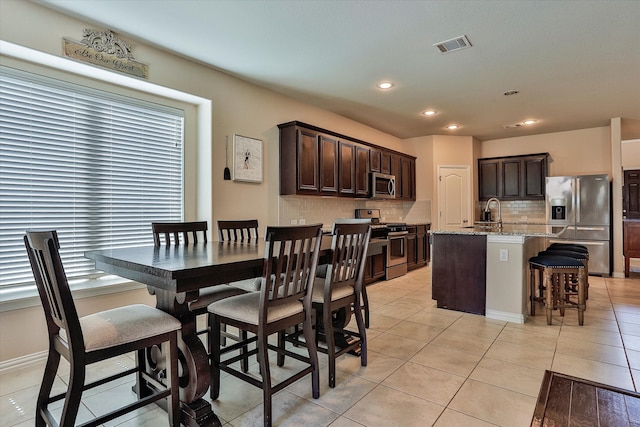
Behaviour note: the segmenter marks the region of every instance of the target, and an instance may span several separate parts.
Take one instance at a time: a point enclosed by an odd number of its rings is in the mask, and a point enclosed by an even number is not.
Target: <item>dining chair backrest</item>
[[[257,241],[259,236],[258,229],[258,220],[254,219],[250,220],[218,220],[218,236],[220,241]]]
[[[304,306],[310,309],[311,305],[311,296],[310,289],[314,279],[317,266],[322,235],[322,223],[313,225],[293,226],[279,226],[267,227],[265,237],[266,241],[261,290],[260,309],[260,320],[266,323],[269,307],[290,303],[296,301],[303,301]]]
[[[193,222],[151,222],[155,246],[160,246],[162,243],[162,238],[164,235],[164,244],[167,246],[183,244],[187,246],[190,242],[195,244],[200,241],[207,243],[207,229],[208,231],[207,221],[197,221]],[[199,233],[201,237],[199,239]]]
[[[34,277],[45,315],[50,340],[59,339],[59,329],[65,329],[67,336],[67,344],[71,351],[84,352],[84,342],[82,332],[77,312],[59,253],[59,242],[56,230],[48,231],[27,231],[24,240]]]
[[[368,219],[363,220],[357,219],[349,219],[347,220],[336,220],[333,226],[332,235],[332,262],[327,266],[326,282],[331,288],[335,288],[339,286],[353,286],[358,294],[361,292],[367,251],[371,233],[371,225]],[[326,286],[325,294],[330,291],[329,286]]]

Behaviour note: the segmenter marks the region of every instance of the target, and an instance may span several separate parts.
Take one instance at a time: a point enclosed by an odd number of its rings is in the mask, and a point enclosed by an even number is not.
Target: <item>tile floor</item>
[[[311,399],[310,380],[304,379],[277,394],[274,399],[274,425],[285,426],[447,426],[496,426],[515,427],[529,425],[544,371],[548,369],[632,390],[640,390],[640,273],[635,271],[630,279],[590,277],[590,295],[583,328],[578,325],[575,310],[568,311],[564,319],[556,313],[553,325],[548,326],[542,311],[522,325],[491,320],[479,316],[438,309],[431,299],[430,268],[423,268],[400,278],[370,286],[371,326],[368,331],[369,347],[368,367],[361,367],[358,358],[348,355],[338,360],[337,388],[331,389],[327,386],[326,356],[321,354],[321,396],[318,400]],[[0,372],[0,427],[33,425],[34,406],[44,362]],[[223,376],[221,398],[212,404],[224,425],[235,426],[262,425],[262,391],[228,376]],[[89,418],[92,413],[103,413],[114,403],[132,398],[132,378],[125,378],[119,384],[101,387],[88,393],[81,408],[79,421]],[[151,406],[112,422],[108,426],[166,426],[166,415],[159,408]],[[132,358],[124,357],[92,368],[89,376],[96,377],[132,364]],[[63,391],[68,370],[63,368],[54,387]],[[296,360],[288,359],[284,370],[294,368]],[[274,368],[273,376],[282,375],[283,369]]]

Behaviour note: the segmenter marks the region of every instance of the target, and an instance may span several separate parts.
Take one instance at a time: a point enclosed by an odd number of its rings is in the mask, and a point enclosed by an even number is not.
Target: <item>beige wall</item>
[[[640,139],[630,140],[622,141],[621,145],[622,159],[622,166],[623,170],[634,169],[640,169]]]
[[[570,175],[611,173],[610,127],[603,127],[528,136],[483,141],[481,145],[480,158],[548,152],[550,156],[549,167],[549,175],[553,176]]]
[[[186,219],[207,219],[212,226],[219,219],[256,217],[262,225],[278,223],[281,204],[279,196],[278,162],[279,138],[277,124],[294,120],[299,120],[379,145],[400,151],[405,151],[399,139],[343,117],[308,105],[248,83],[211,68],[168,53],[135,40],[126,39],[131,42],[135,59],[149,65],[149,82],[212,100],[211,125],[212,136],[210,160],[200,163],[211,167],[211,183],[197,183],[195,192],[200,200],[211,200],[211,205],[198,208],[196,203],[186,207]],[[26,1],[2,0],[0,18],[0,39],[56,56],[62,56],[62,38],[81,39],[83,28],[94,28],[93,24],[83,22]],[[0,362],[46,349],[45,322],[35,320],[38,307],[0,313]],[[243,183],[222,180],[225,165],[225,136],[229,137],[230,150],[234,133],[263,140],[264,164],[264,181],[259,184]],[[121,293],[82,300],[87,312],[101,310],[114,304],[122,304],[140,300],[152,304],[154,299],[149,299],[145,289],[125,294]],[[196,162],[185,164],[185,173],[195,175]],[[186,150],[195,150],[195,141],[186,141]],[[0,63],[5,64],[9,59],[0,56]],[[213,194],[201,194],[209,187]]]
[[[549,151],[552,156],[551,173],[559,174],[610,172],[611,152],[609,147],[610,133],[606,127],[570,132],[480,142],[469,136],[427,136],[404,141],[343,117],[308,105],[237,79],[222,72],[169,53],[121,35],[131,43],[136,60],[149,64],[149,82],[212,100],[210,153],[206,151],[204,161],[186,165],[187,173],[196,176],[196,165],[201,164],[211,168],[210,174],[197,174],[211,177],[211,182],[195,183],[197,200],[206,200],[211,206],[198,206],[194,203],[186,208],[187,219],[206,219],[213,225],[217,219],[244,217],[257,218],[262,225],[271,224],[316,211],[318,206],[338,206],[338,202],[323,203],[321,199],[300,198],[289,200],[278,196],[278,123],[297,120],[335,131],[362,140],[417,156],[417,201],[413,203],[388,203],[380,204],[393,219],[400,218],[410,221],[431,220],[431,212],[437,212],[437,165],[469,165],[473,200],[477,199],[476,158]],[[95,26],[29,2],[20,0],[0,0],[0,39],[61,57],[63,36],[79,40],[83,29]],[[0,312],[0,363],[46,349],[46,335],[40,307]],[[230,148],[233,133],[263,139],[264,165],[264,181],[259,184],[242,183],[222,180],[225,165],[225,137],[229,136]],[[77,302],[84,314],[131,302],[154,303],[145,289],[82,299]],[[374,207],[380,203],[351,201],[343,204],[339,216],[350,215],[354,207]],[[333,213],[310,219],[326,222],[334,217]],[[190,139],[188,150],[196,150],[195,141]],[[6,58],[0,56],[0,63],[6,63]]]

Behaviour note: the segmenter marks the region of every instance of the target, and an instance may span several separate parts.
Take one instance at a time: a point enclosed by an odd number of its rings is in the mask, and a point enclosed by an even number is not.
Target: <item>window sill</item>
[[[145,285],[116,276],[106,275],[98,278],[78,280],[69,283],[74,299],[80,299],[122,292],[138,289],[145,288]],[[0,291],[0,313],[15,310],[38,306],[42,305],[35,285],[27,286]]]

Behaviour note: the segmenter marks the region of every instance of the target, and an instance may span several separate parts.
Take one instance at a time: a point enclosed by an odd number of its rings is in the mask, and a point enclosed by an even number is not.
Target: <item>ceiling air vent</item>
[[[517,123],[513,124],[503,125],[504,130],[505,129],[509,129],[518,128],[522,126],[522,124],[520,123]]]
[[[439,49],[441,53],[447,53],[458,50],[470,47],[472,46],[468,39],[466,35],[464,35],[455,38],[437,43],[433,45]]]

